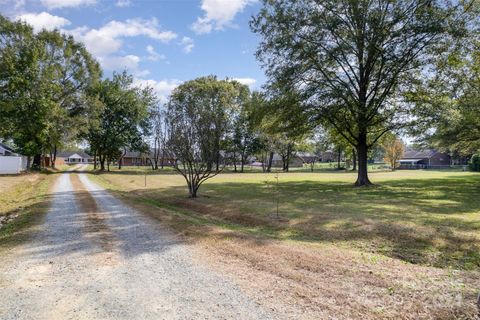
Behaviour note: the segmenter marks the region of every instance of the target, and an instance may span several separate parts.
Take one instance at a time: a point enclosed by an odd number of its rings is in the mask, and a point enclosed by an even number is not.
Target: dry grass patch
[[[56,175],[51,175],[39,173],[25,173],[27,174],[4,176],[0,176],[0,218],[4,223],[0,230],[0,245],[9,244],[12,242],[20,241],[24,239],[27,234],[22,231],[28,226],[37,221],[47,211],[50,199],[51,187]],[[18,234],[18,238],[13,236]]]
[[[378,255],[337,248],[330,245],[312,245],[265,240],[243,236],[223,230],[210,230],[210,237],[203,237],[201,241],[196,243],[196,248],[201,247],[199,257],[216,269],[226,274],[252,296],[266,306],[285,314],[290,318],[316,319],[474,319],[479,312],[476,306],[476,288],[480,288],[480,274],[417,266]]]
[[[373,179],[379,184],[372,188],[352,188],[353,174],[344,173],[297,173],[285,174],[280,177],[280,219],[273,219],[274,203],[264,181],[269,178],[262,174],[223,174],[210,181],[202,187],[199,200],[187,199],[183,178],[170,174],[156,174],[148,172],[146,188],[143,175],[115,173],[92,176],[99,182],[130,204],[155,217],[176,231],[195,247],[199,258],[230,277],[259,302],[286,314],[291,318],[320,319],[474,319],[479,316],[476,302],[480,287],[480,204],[477,196],[480,192],[480,175],[461,172],[410,171],[372,174]]]

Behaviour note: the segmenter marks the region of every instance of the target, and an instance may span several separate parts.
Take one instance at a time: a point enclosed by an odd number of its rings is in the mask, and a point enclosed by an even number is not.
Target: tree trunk
[[[41,154],[36,154],[33,159],[33,161],[32,168],[35,169],[41,169]]]
[[[352,154],[353,154],[352,159],[353,157],[352,161],[353,159],[353,166],[352,171],[356,171],[357,169],[357,154],[355,149],[353,149]]]
[[[338,148],[338,152],[337,163],[337,169],[340,170],[341,166],[341,148]]]
[[[241,160],[241,171],[243,174],[244,170],[244,167],[246,159],[245,155],[243,154],[242,153]]]
[[[266,172],[271,172],[271,170],[273,159],[274,153],[272,152],[270,152],[269,157],[268,164]]]
[[[100,169],[101,171],[105,171],[105,156],[100,155]]]
[[[53,157],[51,157],[51,164],[52,168],[56,168],[56,164],[57,150],[57,145],[55,145],[54,148]]]
[[[285,167],[284,171],[287,172],[289,172],[289,166],[290,160],[292,153],[290,145],[287,148],[287,152],[286,156]]]
[[[161,168],[163,171],[164,167],[164,153],[162,153],[161,162]],[[157,168],[158,170],[158,167]]]
[[[29,170],[30,170],[31,166],[31,156],[27,156],[27,164],[26,169]]]
[[[234,152],[233,157],[234,167],[234,171],[236,174],[237,170],[236,157],[236,153]]]
[[[192,198],[197,198],[197,193],[199,186],[194,182],[187,182],[189,191],[189,197]]]
[[[366,134],[360,135],[357,147],[358,163],[358,175],[357,180],[355,184],[357,186],[368,186],[373,184],[369,181],[368,172],[368,150],[367,143]]]

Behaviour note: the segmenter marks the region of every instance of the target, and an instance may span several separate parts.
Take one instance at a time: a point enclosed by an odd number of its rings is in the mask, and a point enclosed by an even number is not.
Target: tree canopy
[[[291,1],[285,0],[264,0],[262,10],[251,22],[252,30],[262,37],[257,56],[268,74],[270,91],[281,95],[293,91],[300,95],[300,111],[313,126],[325,123],[332,127],[357,150],[359,165],[357,185],[370,185],[367,170],[368,149],[372,147],[384,133],[405,125],[410,115],[410,106],[400,99],[402,90],[409,85],[408,81],[419,73],[442,46],[453,29],[459,37],[467,27],[461,14],[475,5],[473,1],[461,2],[422,0],[382,0],[378,1],[358,0],[324,0],[320,1],[306,0]],[[286,108],[279,108],[280,113]]]
[[[40,167],[40,154],[48,150],[52,150],[67,140],[72,139],[71,133],[76,131],[74,123],[78,121],[84,107],[85,92],[91,85],[97,81],[101,73],[98,63],[92,58],[83,45],[77,42],[71,37],[61,34],[57,31],[45,31],[35,34],[30,26],[20,22],[12,22],[0,15],[0,120],[2,124],[0,133],[3,137],[12,139],[20,152],[30,158],[34,156],[34,164]]]
[[[230,122],[231,116],[239,107],[245,87],[234,81],[226,80],[219,80],[213,76],[208,76],[185,82],[173,91],[167,106],[168,130],[168,146],[177,159],[175,168],[185,179],[187,183],[190,197],[195,198],[198,190],[202,183],[220,172],[224,166],[224,160],[221,153],[222,147],[228,136],[232,127]]]

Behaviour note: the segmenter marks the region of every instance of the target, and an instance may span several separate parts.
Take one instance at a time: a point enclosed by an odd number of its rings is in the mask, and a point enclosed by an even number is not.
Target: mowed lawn
[[[480,270],[480,174],[468,172],[444,171],[404,171],[371,173],[371,180],[377,185],[367,188],[357,188],[352,186],[357,174],[349,172],[304,172],[278,173],[278,186],[275,173],[222,173],[201,186],[198,199],[188,199],[186,185],[182,177],[169,170],[157,172],[133,167],[93,176],[97,181],[123,196],[158,207],[172,209],[176,214],[187,217],[178,228],[201,224],[213,225],[280,240],[325,243],[375,254],[380,254],[411,263],[437,267],[470,270]],[[276,215],[277,201],[279,216]]]

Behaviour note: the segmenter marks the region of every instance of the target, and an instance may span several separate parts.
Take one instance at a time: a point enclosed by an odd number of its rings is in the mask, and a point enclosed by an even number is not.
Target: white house
[[[71,164],[92,163],[93,161],[93,157],[84,152],[58,152],[57,155],[56,164]]]

